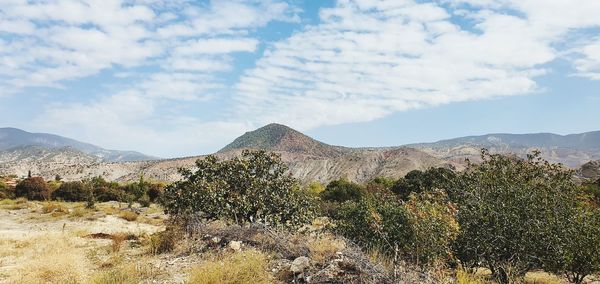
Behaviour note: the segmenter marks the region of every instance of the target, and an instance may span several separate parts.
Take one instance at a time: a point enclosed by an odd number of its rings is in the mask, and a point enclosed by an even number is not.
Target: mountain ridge
[[[110,150],[88,143],[54,134],[46,133],[38,133],[28,132],[21,129],[10,127],[0,128],[0,151],[10,151],[15,148],[25,146],[35,146],[44,147],[50,149],[55,149],[65,147],[71,147],[89,155],[97,157],[109,162],[122,161],[136,161],[158,159],[155,157],[150,156],[134,151],[130,151]]]

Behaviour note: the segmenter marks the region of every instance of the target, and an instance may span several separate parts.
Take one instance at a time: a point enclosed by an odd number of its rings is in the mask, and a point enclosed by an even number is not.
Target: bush
[[[15,198],[15,188],[8,185],[1,181],[0,182],[0,200],[3,199],[11,199]]]
[[[184,180],[177,182],[166,188],[163,204],[167,213],[185,219],[192,216],[197,216],[210,220],[222,219],[240,224],[259,221],[278,226],[295,226],[311,222],[314,215],[314,200],[299,188],[297,181],[289,174],[279,155],[267,153],[263,151],[244,151],[241,156],[230,160],[220,161],[215,156],[209,156],[201,160],[196,161],[196,171],[181,169]]]
[[[23,197],[29,200],[48,200],[50,196],[50,190],[47,184],[42,177],[29,177],[19,182],[15,188],[15,197]]]
[[[411,193],[419,194],[420,193],[437,189],[446,189],[451,187],[452,181],[456,178],[456,174],[452,170],[444,168],[431,168],[425,171],[414,170],[406,174],[405,178],[401,178],[393,185],[391,190],[404,200],[408,200]]]
[[[70,202],[87,201],[92,198],[92,191],[89,185],[79,181],[75,181],[73,182],[65,182],[61,184],[59,188],[51,193],[52,199],[57,200],[72,201]]]
[[[316,181],[313,182],[312,182],[306,187],[305,191],[312,196],[318,197],[325,189],[325,188],[320,182]]]
[[[181,239],[183,232],[182,232],[176,228],[172,227],[168,227],[165,231],[159,232],[154,234],[150,236],[149,245],[149,249],[151,254],[157,254],[169,252],[173,251],[176,245],[177,240]]]
[[[149,185],[147,193],[148,197],[151,202],[156,202],[160,200],[163,196],[165,187],[164,184],[154,183],[153,183]]]
[[[365,194],[365,189],[361,185],[349,181],[345,178],[340,178],[329,183],[325,189],[320,195],[322,199],[328,201],[343,202],[351,200],[356,201],[360,200]]]
[[[118,187],[114,187],[102,185],[103,186],[95,187],[93,190],[94,196],[96,200],[102,202],[113,201],[126,202],[131,197],[128,197],[126,193],[119,188]]]
[[[389,256],[393,256],[397,254],[404,259],[423,266],[437,262],[446,262],[453,258],[451,245],[458,234],[459,228],[458,224],[454,218],[455,211],[452,205],[445,203],[446,197],[443,192],[438,192],[421,196],[412,196],[409,202],[405,203],[386,196],[369,195],[358,202],[348,202],[342,205],[337,221],[337,230],[343,235],[356,242],[364,248],[377,250]]]
[[[457,257],[467,266],[482,265],[488,267],[500,282],[507,283],[513,275],[521,276],[531,269],[540,268],[547,258],[561,258],[560,248],[566,238],[571,238],[565,230],[576,214],[577,200],[571,172],[565,170],[559,165],[550,164],[539,157],[539,152],[535,152],[525,160],[497,155],[490,155],[485,149],[482,153],[483,162],[478,165],[471,164],[465,172],[461,174],[453,191],[454,200],[458,206],[457,219],[462,228],[455,244]]]
[[[136,213],[131,211],[124,211],[120,213],[119,216],[121,218],[128,221],[136,221],[139,216],[140,215]]]

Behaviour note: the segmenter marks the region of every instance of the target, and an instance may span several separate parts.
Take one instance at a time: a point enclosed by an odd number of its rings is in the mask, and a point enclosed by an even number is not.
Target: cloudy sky
[[[18,127],[30,131],[55,133],[113,149],[134,150],[163,157],[211,153],[245,132],[271,122],[283,123],[328,143],[350,146],[383,146],[428,141],[467,135],[500,132],[522,133],[533,132],[575,133],[600,129],[600,0],[422,0],[254,1],[117,0],[47,1],[0,0],[0,126]]]

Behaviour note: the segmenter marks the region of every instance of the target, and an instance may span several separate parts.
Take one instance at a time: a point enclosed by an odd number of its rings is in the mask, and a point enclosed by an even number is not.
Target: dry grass
[[[13,249],[10,254],[17,257],[13,271],[10,273],[12,278],[8,282],[21,283],[85,283],[85,276],[89,270],[88,263],[85,257],[84,249],[78,247],[72,240],[65,236],[61,235],[48,235],[40,237],[19,241],[15,244],[21,244]]]
[[[127,262],[123,262],[110,269],[98,272],[93,275],[88,283],[103,284],[121,284],[154,283],[160,283],[165,281],[165,272],[152,266],[148,259],[143,258],[133,263]]]
[[[565,283],[565,282],[555,275],[540,271],[536,271],[534,272],[530,272],[526,274],[524,281],[528,284],[560,284]]]
[[[309,240],[308,245],[309,250],[311,259],[312,259],[318,262],[322,262],[327,261],[335,257],[337,252],[341,252],[345,248],[346,244],[343,240],[337,239],[333,236],[329,235],[325,235],[318,237],[313,240]]]
[[[123,219],[131,222],[132,221],[136,221],[139,216],[140,215],[136,213],[131,211],[122,211],[119,215],[119,217]]]
[[[8,199],[0,200],[0,209],[13,210],[27,209],[29,206],[29,202],[24,198],[19,198],[17,199]]]
[[[222,283],[226,284],[251,283],[272,283],[276,282],[272,275],[267,271],[268,257],[259,251],[253,250],[249,250],[219,257],[213,260],[208,260],[204,262],[199,266],[192,270],[188,283],[191,284],[205,284]]]
[[[58,216],[62,215],[67,214],[69,213],[69,209],[66,205],[59,202],[44,202],[41,209],[43,214],[51,214],[54,216]]]
[[[486,282],[484,278],[482,276],[475,274],[470,273],[463,270],[459,268],[456,272],[456,276],[455,283],[458,284],[485,284]]]

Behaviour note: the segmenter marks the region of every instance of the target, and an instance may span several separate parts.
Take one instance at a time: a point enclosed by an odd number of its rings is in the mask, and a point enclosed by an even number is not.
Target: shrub
[[[351,200],[356,201],[362,198],[365,194],[365,189],[361,185],[349,181],[345,178],[340,178],[329,183],[325,189],[320,195],[322,199],[328,201],[343,202]]]
[[[50,196],[50,190],[47,184],[42,177],[29,177],[19,182],[15,188],[15,197],[24,197],[30,200],[48,200]]]
[[[452,243],[458,235],[459,227],[454,217],[455,211],[451,204],[446,204],[444,192],[419,196],[413,196],[407,204],[398,200],[384,196],[369,195],[358,202],[348,202],[342,205],[338,218],[337,227],[338,232],[356,242],[363,247],[370,250],[375,249],[389,256],[397,255],[418,265],[426,266],[435,262],[444,262],[452,259]]]
[[[267,153],[263,151],[244,151],[241,156],[230,160],[220,161],[215,156],[209,156],[201,160],[196,161],[196,171],[179,169],[185,180],[177,182],[166,188],[163,204],[167,213],[180,217],[198,216],[210,220],[222,219],[241,224],[248,222],[261,221],[271,225],[282,226],[296,226],[310,222],[314,215],[314,200],[304,192],[300,190],[296,179],[289,174],[279,155]]]
[[[0,182],[0,200],[3,199],[11,199],[15,198],[15,191],[14,187],[8,185],[1,181]]]
[[[125,220],[130,221],[136,221],[139,216],[140,215],[136,213],[131,211],[122,211],[119,215],[119,217]]]
[[[249,250],[222,257],[222,258],[204,262],[198,267],[192,270],[190,278],[187,283],[193,284],[216,283],[230,284],[239,283],[273,283],[274,279],[267,271],[268,260],[267,256],[256,250]]]
[[[325,189],[325,188],[320,182],[316,181],[313,181],[315,182],[311,182],[306,188],[305,191],[309,194],[313,196],[318,197]]]
[[[92,191],[89,185],[79,181],[75,181],[73,182],[65,182],[61,184],[59,188],[51,193],[52,199],[59,200],[69,201],[73,202],[78,201],[88,201],[92,196]]]
[[[95,199],[100,202],[113,201],[126,202],[129,198],[126,193],[117,187],[113,187],[104,185],[96,187],[95,187],[93,191]]]
[[[500,282],[507,283],[513,275],[521,276],[531,269],[540,267],[545,259],[560,257],[559,249],[567,236],[565,229],[576,214],[577,200],[571,172],[565,170],[559,165],[550,164],[539,157],[538,151],[524,160],[498,155],[491,155],[485,149],[482,153],[483,162],[478,165],[471,164],[457,181],[453,197],[459,208],[457,216],[461,229],[455,245],[457,257],[466,265],[482,265],[488,267]]]
[[[414,170],[406,174],[404,178],[401,178],[393,185],[391,190],[404,200],[408,200],[409,195],[412,193],[419,193],[436,189],[446,189],[451,186],[452,181],[455,179],[456,175],[452,170],[444,168],[431,168],[425,171]]]
[[[56,213],[65,214],[69,213],[69,209],[57,202],[48,202],[42,205],[42,212],[45,214],[52,213]]]
[[[163,196],[165,187],[164,184],[154,183],[152,183],[148,188],[147,194],[151,202],[156,202],[160,200]]]
[[[336,230],[344,236],[352,240],[364,248],[379,250],[389,255],[394,255],[396,249],[403,252],[409,251],[412,247],[411,241],[413,237],[410,226],[410,214],[400,201],[394,199],[382,198],[375,196],[368,196],[356,202],[347,202],[342,205],[337,215]]]
[[[154,234],[150,236],[149,245],[149,249],[151,254],[157,254],[169,252],[173,251],[176,245],[177,240],[181,238],[182,232],[176,228],[172,227],[168,227],[165,231],[159,232]]]

